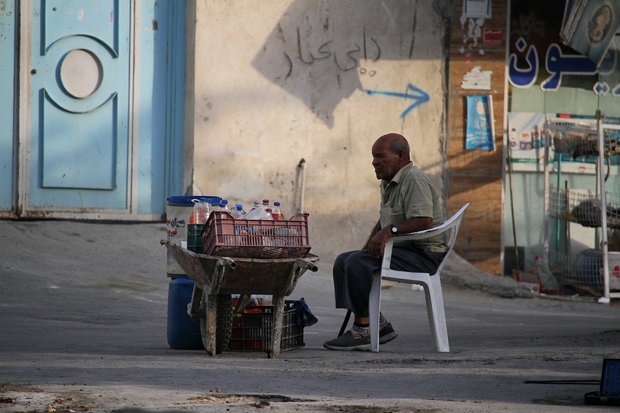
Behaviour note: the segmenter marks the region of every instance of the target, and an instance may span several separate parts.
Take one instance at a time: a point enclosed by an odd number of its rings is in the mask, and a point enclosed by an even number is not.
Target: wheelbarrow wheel
[[[210,297],[215,297],[216,319],[215,350],[216,354],[220,354],[223,351],[228,349],[232,328],[232,315],[233,311],[231,295],[219,295]],[[205,341],[208,336],[208,315],[205,317],[201,317],[200,322],[201,334],[205,347],[208,352],[208,345]],[[208,295],[203,296],[204,304],[203,308],[207,308]]]

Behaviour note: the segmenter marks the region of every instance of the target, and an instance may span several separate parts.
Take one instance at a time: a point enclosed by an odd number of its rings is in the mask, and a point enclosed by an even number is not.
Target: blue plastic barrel
[[[176,349],[203,349],[199,319],[190,317],[187,313],[187,306],[191,299],[194,285],[194,281],[189,279],[168,250],[167,252],[167,272],[171,280],[169,284],[168,303],[167,338],[169,346]],[[189,222],[189,217],[192,211],[195,200],[205,201],[211,204],[219,203],[222,198],[214,196],[172,196],[168,198],[167,223],[168,241],[180,244],[187,241],[187,229]]]
[[[195,199],[207,202],[212,205],[219,204],[222,198],[215,196],[190,195],[192,196],[171,196],[167,198],[168,205],[173,206],[184,206],[193,207],[193,200]]]
[[[169,284],[168,303],[167,334],[167,340],[170,347],[176,349],[204,349],[201,337],[199,318],[193,318],[188,315],[187,310],[188,304],[191,300],[194,285],[194,281],[182,275],[168,275],[172,278]]]
[[[595,288],[604,288],[603,265],[603,256],[602,251],[594,249],[587,249],[577,254],[575,261],[575,272],[578,283]]]

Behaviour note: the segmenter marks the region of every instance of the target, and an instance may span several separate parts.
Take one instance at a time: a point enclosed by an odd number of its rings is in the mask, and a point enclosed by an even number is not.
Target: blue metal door
[[[2,99],[0,114],[0,216],[9,216],[13,214],[14,202],[15,168],[14,119],[14,110],[15,60],[14,52],[15,48],[15,1],[8,0],[0,9],[0,95]]]
[[[29,216],[56,210],[96,212],[115,210],[122,213],[128,210],[129,155],[130,17],[130,2],[114,0],[83,1],[75,0],[48,0],[34,2],[32,16],[32,46],[30,78],[31,104],[29,175],[25,211]]]
[[[173,0],[34,0],[30,3],[6,0],[0,8],[0,136],[0,217],[13,216],[106,219],[159,220],[165,213],[167,196],[182,194],[185,64],[185,2]]]

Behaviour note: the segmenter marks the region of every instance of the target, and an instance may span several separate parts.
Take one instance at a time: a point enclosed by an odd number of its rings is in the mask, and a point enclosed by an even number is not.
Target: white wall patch
[[[472,70],[464,75],[461,85],[462,89],[478,89],[487,90],[491,89],[491,77],[492,71],[482,71],[480,66],[475,66]]]

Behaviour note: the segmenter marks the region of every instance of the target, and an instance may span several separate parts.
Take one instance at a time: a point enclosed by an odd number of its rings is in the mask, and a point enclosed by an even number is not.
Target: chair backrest
[[[452,231],[448,243],[449,248],[452,249],[455,243],[459,227],[463,217],[464,212],[471,203],[466,203],[462,208],[440,226],[441,227],[445,225],[446,227],[450,228],[454,227]]]
[[[442,269],[455,244],[458,232],[463,216],[464,212],[471,203],[466,203],[463,207],[443,224],[436,228],[440,228],[445,226],[446,230],[452,228],[450,236],[448,243],[448,250],[444,258],[436,270],[435,274],[438,274]]]
[[[464,212],[471,203],[467,203],[458,211],[441,225],[429,229],[401,235],[402,236],[393,237],[389,240],[385,250],[382,268],[389,269],[392,251],[392,247],[393,243],[399,240],[417,240],[429,238],[451,230],[450,236],[447,243],[448,247],[448,250],[445,257],[436,270],[436,274],[440,272],[456,241],[457,236],[460,224],[462,220]]]

